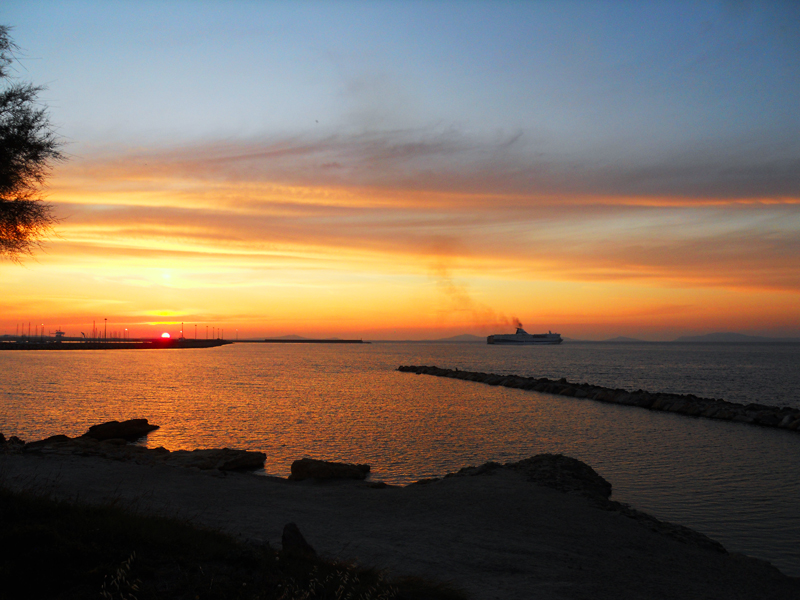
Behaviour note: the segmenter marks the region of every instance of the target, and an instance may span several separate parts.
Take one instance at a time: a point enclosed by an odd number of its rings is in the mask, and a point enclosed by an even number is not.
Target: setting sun
[[[171,337],[170,334],[165,332],[166,333],[162,333],[161,337],[165,339],[169,339]]]

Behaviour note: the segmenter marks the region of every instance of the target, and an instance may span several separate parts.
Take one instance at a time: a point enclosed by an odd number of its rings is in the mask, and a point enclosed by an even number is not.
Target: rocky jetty
[[[758,404],[741,404],[718,399],[703,398],[690,394],[653,393],[639,389],[632,392],[622,389],[615,389],[584,383],[572,383],[563,378],[558,380],[447,369],[431,366],[400,366],[397,371],[458,379],[514,388],[630,406],[691,416],[753,424],[800,432],[800,409],[785,407],[777,407]]]

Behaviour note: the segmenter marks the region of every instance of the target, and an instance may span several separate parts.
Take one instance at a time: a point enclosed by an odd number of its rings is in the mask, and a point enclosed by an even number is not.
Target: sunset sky
[[[515,317],[532,333],[553,330],[569,338],[598,340],[620,335],[656,340],[720,331],[800,337],[800,2],[439,2],[431,1],[233,2],[50,2],[3,0],[0,17],[21,49],[15,75],[49,88],[41,94],[70,159],[53,170],[46,193],[62,221],[44,250],[20,264],[0,261],[0,335],[28,322],[75,336],[108,318],[108,329],[143,336],[220,326],[228,337],[297,335],[408,339],[512,332]]]

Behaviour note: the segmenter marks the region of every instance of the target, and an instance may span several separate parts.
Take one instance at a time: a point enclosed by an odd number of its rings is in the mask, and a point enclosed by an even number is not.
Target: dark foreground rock
[[[56,435],[40,440],[27,443],[14,436],[7,440],[0,432],[0,451],[7,453],[53,454],[87,456],[97,456],[114,460],[135,462],[141,464],[160,464],[204,470],[231,471],[247,471],[262,469],[267,456],[263,453],[225,448],[170,451],[162,447],[148,448],[127,443],[135,441],[160,427],[149,423],[147,419],[131,419],[122,422],[112,421],[90,427],[86,433],[76,438],[71,438],[65,435]]]
[[[294,480],[317,479],[321,480],[342,479],[353,479],[362,480],[366,478],[370,471],[370,465],[364,464],[355,464],[332,462],[307,458],[303,458],[292,463],[290,479]]]
[[[164,464],[177,467],[192,468],[200,470],[235,471],[251,471],[263,468],[266,457],[265,453],[225,448],[221,449],[178,450],[172,452],[162,447],[150,448],[130,444],[120,438],[112,438],[101,441],[85,436],[73,438],[63,435],[56,435],[42,440],[26,443],[14,437],[0,445],[0,450],[7,454],[18,454],[94,456],[119,461],[128,461],[140,464]]]
[[[203,470],[217,469],[223,471],[242,471],[262,469],[267,455],[261,452],[236,450],[227,448],[222,449],[204,449],[189,451],[180,450],[170,452],[165,459],[168,464],[186,467],[193,467]]]
[[[122,439],[128,441],[135,441],[146,435],[150,432],[159,428],[159,426],[149,424],[147,419],[132,419],[121,422],[115,420],[93,426],[82,436],[92,438],[98,441],[114,439]]]
[[[752,403],[745,405],[718,399],[701,398],[691,394],[651,393],[640,389],[633,392],[582,383],[572,383],[563,378],[554,381],[547,378],[537,378],[445,369],[433,366],[399,366],[398,371],[452,378],[520,389],[593,400],[685,415],[774,427],[792,431],[800,431],[800,409],[770,406]]]
[[[528,481],[569,494],[576,494],[587,498],[603,510],[612,511],[636,521],[651,531],[670,537],[684,543],[688,543],[720,553],[727,553],[726,549],[719,543],[699,532],[683,526],[661,521],[650,515],[632,508],[626,504],[610,500],[612,485],[587,464],[573,458],[560,454],[541,454],[516,462],[502,464],[494,462],[489,462],[477,467],[465,467],[455,473],[446,475],[445,478],[454,477],[489,475],[506,469],[524,474]],[[436,480],[427,479],[420,482],[426,484]]]
[[[611,497],[612,485],[585,463],[573,458],[560,454],[541,454],[516,462],[504,464],[493,462],[489,462],[477,467],[466,467],[445,477],[469,476],[490,473],[497,469],[509,469],[523,473],[527,476],[528,480],[566,493],[578,493],[593,499],[606,500]]]

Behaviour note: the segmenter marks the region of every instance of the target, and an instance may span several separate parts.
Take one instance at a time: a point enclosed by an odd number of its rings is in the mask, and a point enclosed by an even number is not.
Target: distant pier
[[[183,338],[169,339],[158,338],[152,339],[114,340],[60,341],[52,339],[23,338],[10,341],[0,341],[0,350],[15,350],[19,351],[32,350],[104,350],[141,349],[146,350],[165,349],[213,348],[234,343],[230,340],[216,339],[187,339]]]

